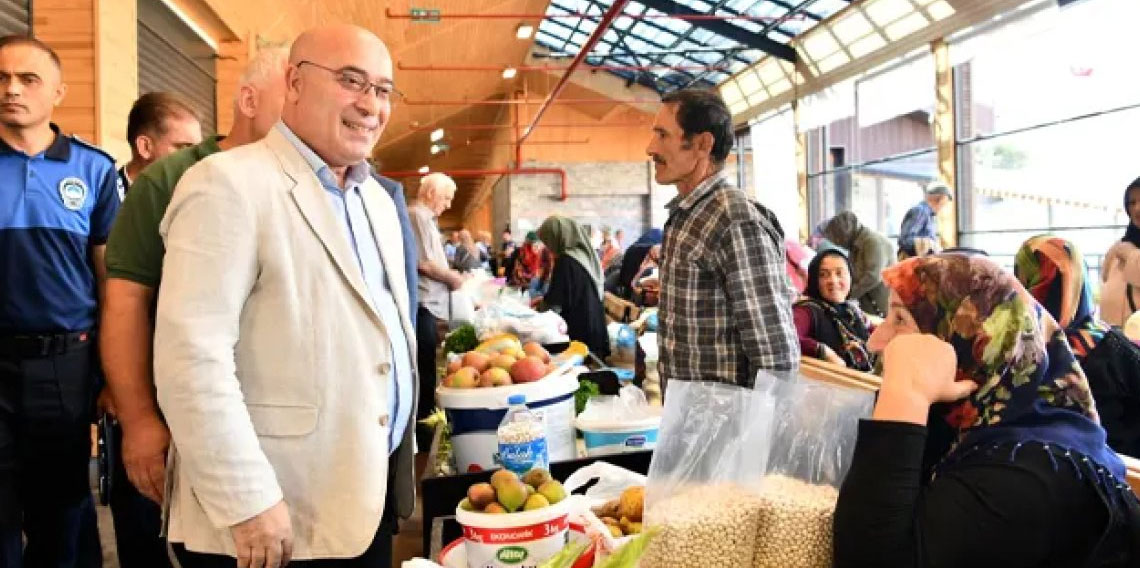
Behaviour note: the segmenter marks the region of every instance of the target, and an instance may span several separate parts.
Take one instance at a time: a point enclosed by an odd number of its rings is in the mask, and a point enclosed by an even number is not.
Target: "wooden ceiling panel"
[[[311,2],[300,0],[198,0],[210,6],[232,32],[252,45],[280,44],[291,40],[306,28],[327,23],[351,22],[372,30],[386,42],[393,57],[396,85],[409,102],[439,100],[458,101],[502,100],[523,91],[531,99],[542,99],[561,77],[561,72],[527,72],[512,80],[504,80],[499,71],[415,71],[400,66],[515,66],[536,62],[530,55],[535,41],[516,39],[514,31],[520,21],[505,19],[446,19],[429,24],[387,16],[387,10],[404,14],[414,7],[438,9],[443,13],[545,13],[550,0],[434,0],[424,3],[412,1],[330,0]],[[397,102],[374,155],[384,171],[414,171],[427,164],[432,171],[506,168],[514,162],[513,129],[477,131],[455,130],[460,125],[512,125],[516,118],[525,126],[538,105],[449,105],[423,106]],[[655,111],[654,105],[614,103],[552,107],[543,121],[549,124],[631,120]],[[576,74],[561,95],[566,98],[656,98],[651,90],[638,86],[629,87],[624,80],[605,72]],[[443,218],[454,227],[485,198],[498,176],[456,179],[459,189],[451,210]],[[571,129],[539,128],[530,140],[570,140],[615,135],[605,129]],[[437,155],[430,154],[430,131],[442,127],[451,150]],[[534,158],[540,159],[560,153],[557,146],[535,146]],[[402,180],[413,194],[417,183],[414,177]],[[588,154],[588,148],[575,146],[573,153],[577,158]]]

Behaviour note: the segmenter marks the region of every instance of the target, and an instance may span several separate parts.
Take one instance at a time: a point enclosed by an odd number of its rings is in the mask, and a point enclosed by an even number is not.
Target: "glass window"
[[[1020,18],[1012,19],[951,47],[955,68],[955,90],[958,125],[958,215],[960,244],[983,249],[1009,268],[1019,246],[1030,236],[1050,232],[1077,242],[1096,276],[1103,253],[1120,238],[1127,221],[1122,201],[1125,186],[1139,175],[1133,134],[1140,125],[1140,80],[1133,58],[1122,49],[1132,40],[1129,24],[1140,12],[1140,4],[1132,0],[1088,0],[1062,10],[1049,3]]]
[[[1140,101],[1140,74],[1136,72],[1135,51],[1128,48],[1135,33],[1134,24],[1140,16],[1140,3],[1133,0],[1088,0],[1060,10],[1054,3],[1047,3],[1033,13],[975,36],[952,46],[959,73],[968,83],[957,108],[962,109],[958,135],[962,139],[1002,132],[1133,104]]]
[[[798,239],[803,224],[797,178],[796,155],[796,134],[790,105],[786,105],[774,114],[757,122],[750,128],[750,140],[752,150],[750,169],[754,174],[749,185],[742,186],[777,216],[787,238]]]
[[[842,211],[853,211],[864,225],[892,238],[897,237],[903,217],[910,208],[922,200],[924,187],[937,176],[937,153],[933,149],[855,166],[846,166],[808,177],[809,219],[813,228]]]
[[[807,131],[809,221],[813,227],[842,211],[853,211],[866,226],[889,236],[897,235],[905,212],[921,200],[924,187],[938,177],[932,125],[935,89],[932,58],[925,48],[824,93],[824,99],[805,100],[808,120],[801,106],[801,129],[824,124]]]

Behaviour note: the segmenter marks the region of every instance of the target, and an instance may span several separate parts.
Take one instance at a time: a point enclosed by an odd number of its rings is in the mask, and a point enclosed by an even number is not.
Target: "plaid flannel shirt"
[[[902,222],[898,239],[899,250],[909,257],[918,256],[916,245],[916,240],[922,238],[928,239],[933,243],[939,243],[938,228],[934,211],[927,202],[923,201],[913,207],[906,213]]]
[[[726,174],[722,172],[707,179],[686,196],[679,196],[667,205],[670,213],[666,226],[660,267],[661,283],[659,314],[660,372],[663,380],[713,381],[752,387],[757,371],[790,371],[798,368],[800,352],[792,314],[792,289],[786,273],[782,230],[772,214],[729,183]]]

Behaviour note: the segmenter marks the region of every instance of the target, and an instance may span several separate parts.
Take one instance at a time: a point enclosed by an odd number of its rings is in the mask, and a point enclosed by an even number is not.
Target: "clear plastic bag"
[[[475,314],[473,324],[479,337],[484,338],[503,333],[512,333],[524,343],[532,341],[544,344],[551,344],[569,341],[565,320],[558,314],[551,312],[539,312],[532,309],[515,296],[503,295],[493,302],[484,306]]]
[[[663,530],[642,559],[642,568],[738,568],[751,566],[759,527],[758,497],[767,463],[765,448],[771,436],[775,403],[771,389],[778,379],[766,374],[757,378],[757,388],[751,389],[722,383],[678,381],[669,382],[658,443],[650,467],[646,498],[646,523]]]
[[[843,387],[808,379],[802,379],[794,382],[774,384],[772,391],[775,402],[772,435],[767,445],[767,465],[760,496],[762,502],[753,568],[778,568],[789,566],[808,568],[829,568],[832,564],[832,520],[839,488],[850,467],[857,436],[858,421],[870,415],[874,401],[873,392]]]
[[[601,395],[590,398],[587,402],[584,411],[577,416],[579,420],[585,422],[592,422],[619,423],[657,417],[659,413],[651,407],[643,390],[632,384],[627,384],[620,389],[617,395]]]
[[[663,527],[661,536],[654,541],[642,562],[642,568],[673,567],[731,568],[781,566],[830,566],[830,517],[839,485],[849,467],[859,419],[868,416],[874,401],[871,392],[851,390],[795,376],[778,377],[762,371],[752,389],[717,383],[670,381],[658,445],[650,468],[646,502],[647,525]],[[812,538],[802,538],[804,530],[815,532]]]

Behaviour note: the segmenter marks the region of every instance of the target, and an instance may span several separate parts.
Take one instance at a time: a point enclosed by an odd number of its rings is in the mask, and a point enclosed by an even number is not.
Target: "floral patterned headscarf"
[[[1027,240],[1018,251],[1015,259],[1014,274],[1038,302],[1042,304],[1065,330],[1071,348],[1078,357],[1086,357],[1099,343],[1109,330],[1109,326],[1096,317],[1092,291],[1086,276],[1086,266],[1082,256],[1075,244],[1064,239],[1048,235],[1040,235]]]
[[[1124,468],[1118,457],[1107,447],[1105,431],[1099,426],[1094,402],[1086,378],[1072,353],[1062,329],[1013,277],[987,257],[942,254],[910,259],[883,271],[884,280],[897,294],[923,333],[931,333],[954,346],[958,361],[958,380],[972,380],[980,386],[967,398],[951,405],[945,420],[960,433],[952,452],[988,444],[1034,441],[1058,446],[1085,455],[1123,480]]]

